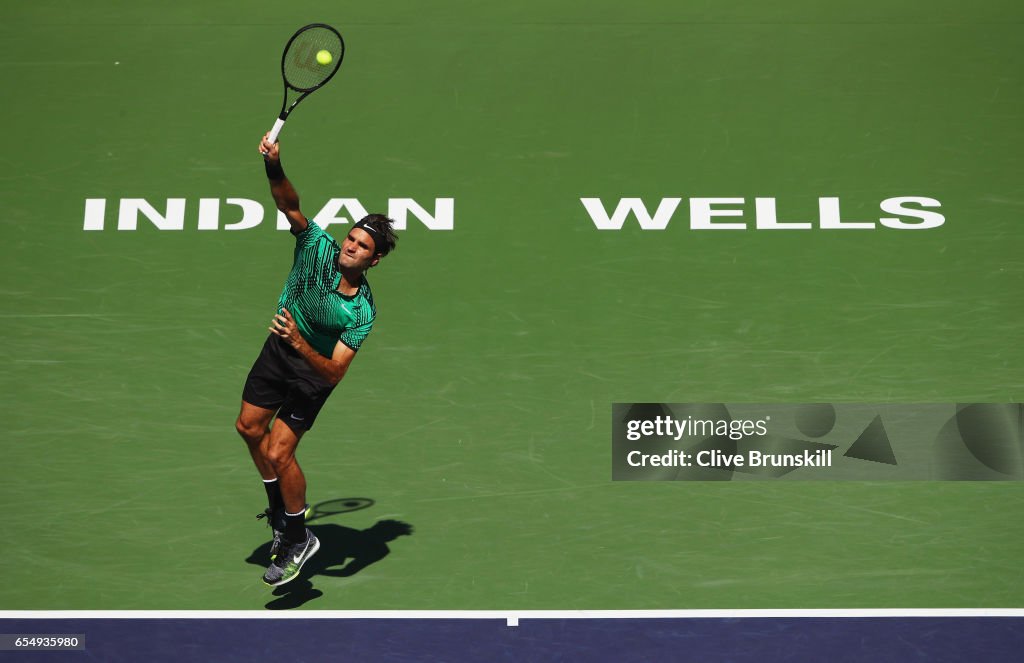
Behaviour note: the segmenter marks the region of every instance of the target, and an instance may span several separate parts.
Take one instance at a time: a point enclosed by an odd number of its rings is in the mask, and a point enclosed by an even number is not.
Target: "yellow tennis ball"
[[[320,50],[316,55],[316,59],[319,64],[324,65],[329,65],[333,61],[333,57],[328,50]]]

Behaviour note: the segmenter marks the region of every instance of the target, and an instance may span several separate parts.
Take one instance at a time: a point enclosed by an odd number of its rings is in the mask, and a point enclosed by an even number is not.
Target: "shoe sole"
[[[295,579],[299,576],[304,565],[320,548],[320,543],[318,539],[314,538],[313,544],[311,548],[305,556],[295,573],[290,577],[286,579],[283,579],[275,583],[269,583],[263,580],[264,584],[270,587],[277,587],[285,584]]]

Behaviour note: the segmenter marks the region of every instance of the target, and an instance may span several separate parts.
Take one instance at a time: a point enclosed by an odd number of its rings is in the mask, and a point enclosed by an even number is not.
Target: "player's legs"
[[[274,415],[274,410],[256,406],[243,400],[241,404],[241,410],[236,422],[236,429],[246,443],[253,461],[262,478],[266,481],[275,479],[277,475],[270,461],[264,455],[262,451],[264,439],[270,434],[269,424]]]
[[[317,374],[304,358],[275,336],[271,334],[247,378],[236,428],[248,445],[252,459],[263,478],[271,506],[267,512],[274,529],[274,538],[270,548],[273,561],[262,579],[274,587],[294,578],[303,564],[319,547],[319,541],[305,525],[305,477],[295,458],[295,452],[300,438],[312,425],[333,387]],[[270,423],[276,413],[277,418],[271,429]]]
[[[294,454],[304,431],[295,431],[279,419],[270,432],[262,438],[259,454],[267,463],[271,471],[278,479],[286,510],[292,514],[303,513],[305,509],[306,480]]]
[[[268,505],[263,514],[259,514],[257,518],[265,517],[273,532],[269,554],[272,560],[278,553],[281,545],[281,539],[286,528],[286,516],[278,479],[272,464],[263,454],[262,447],[264,441],[270,434],[269,424],[275,413],[275,409],[260,407],[243,400],[240,413],[236,421],[236,429],[246,443],[251,457],[263,480],[263,485],[267,495]]]
[[[305,563],[320,547],[319,539],[305,526],[304,518],[306,481],[295,457],[295,451],[304,430],[294,430],[279,416],[269,435],[264,438],[263,453],[277,474],[287,510],[285,537],[281,542],[282,549],[263,576],[263,582],[271,586],[279,586],[295,578]]]
[[[304,363],[295,365],[297,377],[290,382],[287,397],[277,413],[277,418],[269,435],[264,438],[261,444],[262,455],[270,464],[272,470],[277,477],[287,514],[299,514],[306,510],[306,479],[295,457],[296,448],[304,433],[311,428],[319,413],[334,388],[315,373],[302,358],[297,358]],[[293,535],[300,536],[305,526],[292,524],[292,517],[288,515],[289,527]]]

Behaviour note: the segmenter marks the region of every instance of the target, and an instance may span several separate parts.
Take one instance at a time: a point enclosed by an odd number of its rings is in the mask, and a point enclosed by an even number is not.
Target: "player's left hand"
[[[296,324],[293,318],[286,308],[282,308],[281,313],[276,314],[272,321],[272,325],[269,330],[283,339],[294,347],[301,342],[301,337]]]

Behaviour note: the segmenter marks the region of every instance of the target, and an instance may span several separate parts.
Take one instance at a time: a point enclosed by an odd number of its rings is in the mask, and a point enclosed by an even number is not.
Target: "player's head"
[[[397,240],[394,230],[392,220],[382,214],[370,214],[363,218],[352,227],[342,244],[338,260],[340,266],[344,268],[354,268],[365,270],[376,265],[380,260],[395,248]]]

